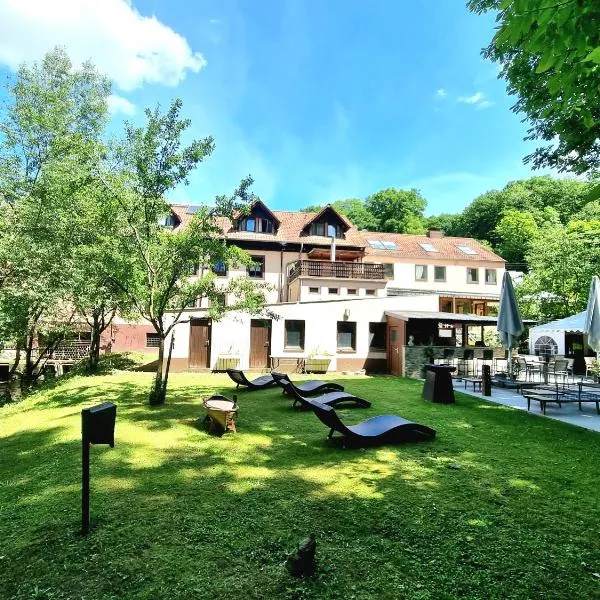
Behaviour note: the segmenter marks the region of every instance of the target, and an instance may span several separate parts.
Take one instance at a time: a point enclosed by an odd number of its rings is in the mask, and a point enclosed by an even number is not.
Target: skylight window
[[[430,243],[419,243],[419,244],[425,251],[430,252],[434,252],[436,253],[440,251],[436,248]]]
[[[389,241],[373,240],[368,240],[368,244],[373,248],[377,249],[394,250],[398,249],[397,245],[393,242]]]
[[[187,214],[193,214],[199,211],[202,207],[200,206],[188,206]]]
[[[458,249],[462,252],[469,255],[476,255],[478,254],[474,249],[467,245],[457,245]]]

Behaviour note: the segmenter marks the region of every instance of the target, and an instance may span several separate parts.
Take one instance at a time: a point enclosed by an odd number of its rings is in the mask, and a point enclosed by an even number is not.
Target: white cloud
[[[472,104],[476,104],[484,100],[484,94],[481,92],[476,92],[474,95],[470,96],[463,96],[458,98],[458,101],[462,103]]]
[[[136,106],[131,102],[127,99],[123,97],[116,94],[112,94],[107,98],[108,107],[110,114],[122,113],[126,115],[133,115],[136,111]]]
[[[443,88],[441,88],[437,90],[435,94],[437,98],[443,98],[447,96],[447,91]]]
[[[462,96],[457,98],[458,102],[473,105],[478,109],[482,109],[487,108],[493,105],[493,102],[486,99],[484,92],[477,92],[471,96]]]
[[[65,46],[71,58],[77,62],[91,59],[99,69],[104,72],[123,90],[132,90],[146,83],[157,83],[174,86],[183,80],[188,71],[197,72],[205,66],[206,62],[200,53],[192,51],[186,39],[153,16],[149,17],[141,15],[128,0],[0,0],[0,63],[15,70],[21,63],[39,59],[56,45]]]

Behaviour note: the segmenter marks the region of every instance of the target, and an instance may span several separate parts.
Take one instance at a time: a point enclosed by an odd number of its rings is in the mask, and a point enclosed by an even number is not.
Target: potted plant
[[[593,378],[596,383],[600,382],[600,361],[597,360],[599,359],[594,359],[591,363],[588,370],[591,374]]]
[[[308,354],[305,365],[305,371],[315,373],[325,373],[328,371],[331,361],[332,354],[317,347]]]

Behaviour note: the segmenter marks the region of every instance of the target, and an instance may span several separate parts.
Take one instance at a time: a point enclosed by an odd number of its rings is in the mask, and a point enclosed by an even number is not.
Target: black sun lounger
[[[257,390],[264,389],[276,385],[276,381],[271,374],[258,377],[252,380],[253,381],[248,380],[243,371],[235,369],[227,369],[228,376],[236,383],[236,387],[242,386],[246,387],[250,390]]]
[[[342,391],[345,389],[342,385],[332,382],[317,380],[304,381],[295,385],[290,379],[288,375],[284,373],[272,372],[273,377],[279,386],[283,388],[284,393],[287,393],[287,388],[284,382],[286,382],[299,394],[303,396],[313,396],[332,391]]]
[[[306,399],[305,402],[310,405],[315,414],[330,430],[328,437],[332,438],[335,431],[343,435],[343,440],[356,445],[376,445],[429,440],[434,439],[436,434],[435,430],[423,425],[412,422],[395,415],[380,415],[366,420],[355,425],[347,426],[342,422],[333,408],[313,399]]]
[[[350,403],[359,407],[368,408],[372,405],[370,402],[364,399],[349,393],[338,391],[326,393],[311,399],[304,396],[297,391],[295,386],[289,381],[282,380],[278,383],[283,386],[285,391],[294,398],[293,406],[295,407],[299,404],[305,408],[314,408],[309,400],[315,400],[324,405],[331,407],[344,403]]]

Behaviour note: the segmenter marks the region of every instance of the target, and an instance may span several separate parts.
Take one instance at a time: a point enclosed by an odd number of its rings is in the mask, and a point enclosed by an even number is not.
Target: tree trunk
[[[30,330],[26,336],[25,351],[25,364],[22,379],[25,388],[34,383],[36,378],[35,371],[36,362],[33,359],[33,347],[35,336],[34,330]]]
[[[10,369],[9,374],[9,379],[15,376],[21,361],[22,340],[19,339],[16,343],[15,352],[15,359]]]
[[[91,329],[91,339],[88,357],[88,370],[91,372],[97,372],[100,354],[101,332],[101,328],[100,319],[97,313],[94,312],[93,317],[93,321]]]
[[[164,351],[164,342],[165,340],[163,332],[159,332],[160,340],[156,373],[150,393],[149,400],[149,405],[160,405],[164,404],[166,396],[166,389],[163,383],[163,373]]]
[[[166,366],[163,383],[164,393],[166,398],[167,385],[170,371],[170,367],[173,348],[175,339],[174,334],[172,334],[169,349]]]

